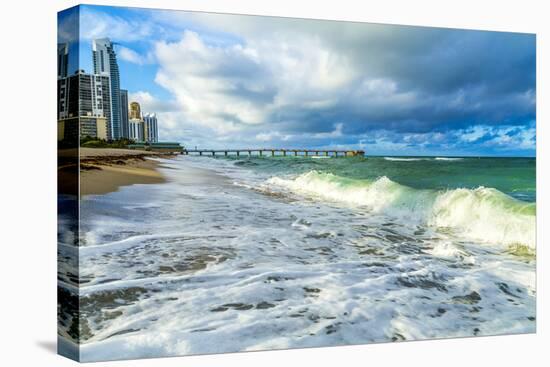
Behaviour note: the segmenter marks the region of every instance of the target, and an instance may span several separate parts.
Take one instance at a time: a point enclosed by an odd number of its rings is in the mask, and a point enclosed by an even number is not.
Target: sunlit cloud
[[[117,51],[119,59],[132,64],[153,66],[156,70],[139,90],[131,90],[131,97],[143,104],[145,110],[159,113],[166,134],[194,145],[224,146],[253,143],[275,146],[313,146],[365,147],[373,151],[413,154],[449,152],[455,154],[533,154],[535,147],[535,112],[536,100],[535,71],[535,37],[527,34],[410,27],[388,25],[299,20],[285,18],[236,16],[217,14],[136,10],[123,15],[101,7],[87,7],[82,15],[83,37],[90,38],[107,36],[118,42]],[[161,88],[169,97],[159,98],[151,90]]]

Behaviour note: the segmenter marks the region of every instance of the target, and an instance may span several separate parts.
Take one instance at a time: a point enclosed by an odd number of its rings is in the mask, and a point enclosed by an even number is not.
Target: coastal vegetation
[[[114,140],[106,140],[88,136],[87,136],[80,139],[80,147],[93,148],[112,148],[125,149],[131,144],[135,144],[134,140],[125,138]]]

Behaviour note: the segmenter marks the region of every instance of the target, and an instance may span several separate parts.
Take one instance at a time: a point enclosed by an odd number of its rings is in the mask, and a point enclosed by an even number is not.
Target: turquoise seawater
[[[84,361],[343,345],[410,340],[536,332],[536,247],[545,245],[536,242],[535,159],[505,158],[362,157],[344,158],[284,157],[211,157],[181,156],[159,161],[166,183],[126,186],[110,194],[85,196],[80,203],[80,247],[75,247],[71,238],[62,238],[59,247],[59,294],[77,305],[84,316],[76,320],[69,310],[60,310],[64,321],[60,328],[61,346],[72,343],[79,326],[80,358]],[[79,275],[76,283],[73,270],[76,253]],[[78,298],[69,292],[78,288]]]
[[[530,202],[536,202],[536,158],[477,158],[419,157],[365,157],[318,159],[303,157],[235,157],[219,158],[237,161],[236,165],[268,173],[279,174],[304,173],[313,170],[324,173],[329,173],[340,177],[361,180],[373,180],[384,176],[397,183],[416,189],[444,190],[461,188],[474,189],[480,187],[493,188],[519,200]]]

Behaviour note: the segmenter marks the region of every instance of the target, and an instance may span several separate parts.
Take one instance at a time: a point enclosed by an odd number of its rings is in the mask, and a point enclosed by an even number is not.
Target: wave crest
[[[459,161],[464,159],[465,158],[455,157],[436,157],[435,160],[442,161]]]
[[[493,188],[480,187],[475,189],[456,189],[444,191],[426,190],[418,190],[397,183],[384,176],[372,181],[368,180],[359,180],[341,177],[328,173],[310,171],[292,179],[274,177],[268,180],[267,184],[279,186],[296,193],[367,208],[373,212],[395,216],[405,220],[418,222],[437,228],[450,228],[459,232],[468,239],[506,246],[520,244],[535,249],[536,204],[519,201]]]
[[[408,161],[417,161],[428,160],[431,158],[410,158],[392,157],[384,157],[384,160],[391,161],[407,162]]]

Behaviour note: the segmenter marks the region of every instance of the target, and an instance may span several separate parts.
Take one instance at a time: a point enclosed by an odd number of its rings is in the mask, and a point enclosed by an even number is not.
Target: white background
[[[67,366],[76,364],[55,354],[56,330],[56,122],[56,12],[78,3],[74,1],[52,0],[43,1],[10,0],[2,2],[0,57],[1,74],[0,165],[0,269],[1,273],[0,306],[0,366]],[[497,30],[537,33],[537,145],[538,293],[537,334],[341,347],[187,357],[93,364],[97,366],[247,366],[316,365],[320,366],[349,365],[496,366],[531,366],[548,365],[550,340],[548,286],[548,251],[545,247],[549,223],[544,224],[548,211],[548,155],[549,53],[549,10],[545,9],[545,1],[504,1],[436,0],[368,1],[338,0],[323,4],[318,0],[202,0],[120,0],[114,3],[107,1],[93,1],[98,4],[132,6],[345,20]]]

